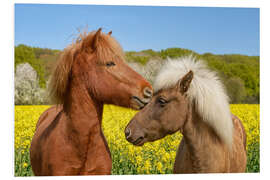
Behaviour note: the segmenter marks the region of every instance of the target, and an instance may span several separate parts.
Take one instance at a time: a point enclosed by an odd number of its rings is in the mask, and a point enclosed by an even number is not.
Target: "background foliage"
[[[231,103],[252,103],[259,104],[260,93],[259,68],[260,60],[259,56],[248,56],[235,54],[217,55],[209,53],[199,54],[191,50],[179,48],[167,48],[167,49],[156,51],[150,49],[138,52],[132,51],[126,52],[126,59],[128,64],[152,83],[157,72],[162,65],[165,59],[170,58],[174,58],[192,55],[198,58],[205,60],[211,69],[216,70],[224,83],[227,89],[227,91],[231,99]],[[37,73],[39,86],[42,89],[46,88],[46,84],[48,80],[57,58],[61,51],[43,48],[32,47],[21,44],[15,47],[15,67],[23,63],[29,63]],[[42,102],[48,102],[47,99],[37,103],[33,101],[34,104],[45,104]]]

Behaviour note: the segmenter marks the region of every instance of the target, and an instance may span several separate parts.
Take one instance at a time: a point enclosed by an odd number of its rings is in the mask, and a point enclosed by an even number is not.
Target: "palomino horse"
[[[143,108],[150,100],[152,95],[152,87],[144,78],[130,68],[123,62],[124,56],[122,49],[115,39],[111,37],[111,33],[105,34],[100,30],[82,35],[76,42],[65,49],[60,58],[51,79],[50,89],[51,95],[59,106],[54,106],[45,111],[41,116],[36,126],[36,130],[31,144],[30,155],[32,168],[35,175],[77,175],[100,174],[110,174],[112,165],[109,149],[101,128],[103,107],[104,103],[139,109]]]
[[[174,166],[174,173],[212,173],[235,172],[245,172],[246,164],[246,136],[245,131],[241,122],[237,117],[231,114],[229,107],[228,99],[223,86],[216,74],[208,69],[206,65],[201,61],[196,61],[191,57],[186,57],[176,60],[168,60],[157,76],[154,85],[155,92],[151,102],[135,115],[135,117],[130,121],[125,130],[126,139],[135,145],[142,145],[148,141],[154,141],[162,138],[167,135],[179,131],[184,135],[177,153]]]

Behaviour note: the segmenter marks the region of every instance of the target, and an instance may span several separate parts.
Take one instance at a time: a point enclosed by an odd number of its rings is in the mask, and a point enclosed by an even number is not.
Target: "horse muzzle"
[[[141,146],[145,143],[145,139],[143,134],[141,133],[135,133],[133,134],[132,130],[128,127],[126,127],[125,132],[125,134],[126,140],[136,146]]]

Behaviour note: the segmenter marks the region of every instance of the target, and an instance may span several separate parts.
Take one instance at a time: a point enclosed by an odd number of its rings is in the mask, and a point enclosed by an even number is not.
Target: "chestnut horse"
[[[148,141],[154,141],[162,138],[167,135],[180,131],[183,135],[183,137],[177,153],[174,165],[174,173],[214,173],[237,172],[245,172],[247,158],[246,157],[246,136],[245,131],[241,122],[237,117],[231,114],[229,107],[228,98],[225,92],[224,87],[215,72],[209,70],[205,64],[201,61],[196,61],[191,57],[187,57],[176,60],[168,60],[157,76],[154,85],[155,93],[150,103],[133,117],[127,126],[125,130],[126,139],[135,145],[142,145]]]
[[[95,32],[85,33],[74,43],[66,48],[63,52],[60,58],[50,81],[50,93],[52,97],[58,105],[52,107],[47,110],[41,115],[37,124],[35,133],[32,140],[30,152],[31,162],[32,168],[35,175],[79,175],[102,174],[111,174],[112,162],[109,149],[101,128],[103,108],[104,103],[139,109],[143,108],[150,100],[152,95],[152,87],[146,80],[124,63],[124,54],[122,48],[115,39],[111,37],[111,32],[105,35],[100,29]]]

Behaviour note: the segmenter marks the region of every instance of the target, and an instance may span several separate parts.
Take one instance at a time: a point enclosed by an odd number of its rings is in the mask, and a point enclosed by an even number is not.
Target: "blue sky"
[[[211,8],[189,7],[167,7],[135,6],[107,6],[85,5],[52,5],[30,4],[15,4],[15,45],[22,44],[38,47],[56,49],[63,49],[75,38],[78,33],[77,29],[83,30],[87,25],[89,31],[95,30],[102,26],[104,32],[112,30],[115,37],[126,51],[138,51],[146,49],[160,50],[172,47],[177,47],[189,49],[198,53],[231,54],[259,55],[260,51],[259,46],[259,8]]]

